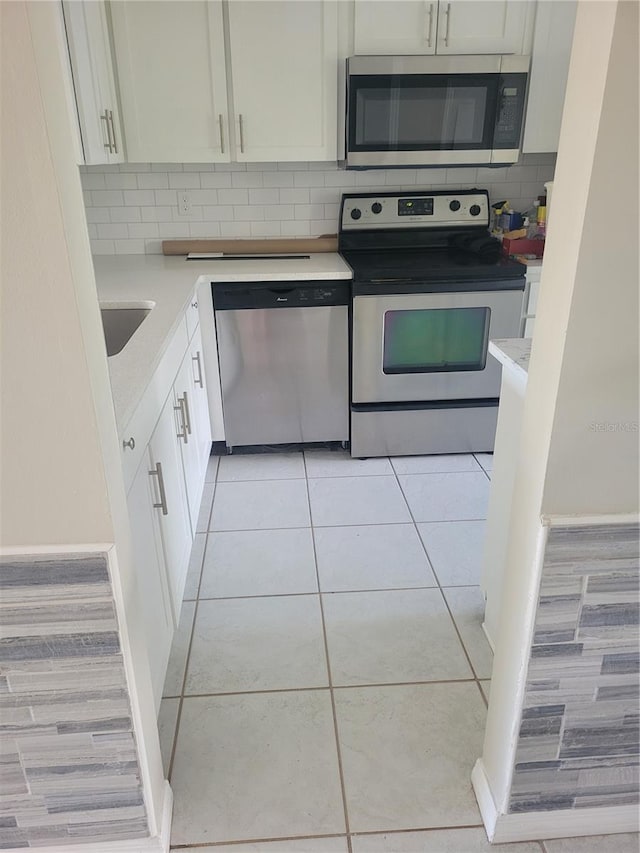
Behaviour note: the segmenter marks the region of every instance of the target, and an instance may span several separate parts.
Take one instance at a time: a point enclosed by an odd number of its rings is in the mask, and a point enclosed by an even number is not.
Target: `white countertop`
[[[512,338],[508,339],[494,339],[489,342],[489,352],[507,368],[513,371],[518,377],[526,382],[528,375],[528,369],[532,339],[528,338]]]
[[[154,302],[154,307],[122,351],[108,359],[116,420],[120,432],[124,430],[149,384],[164,351],[178,325],[196,286],[203,281],[228,282],[314,280],[348,280],[352,278],[351,269],[337,253],[313,253],[308,259],[282,260],[200,260],[186,261],[184,256],[142,255],[112,256],[94,256],[94,264],[99,302],[103,303]]]

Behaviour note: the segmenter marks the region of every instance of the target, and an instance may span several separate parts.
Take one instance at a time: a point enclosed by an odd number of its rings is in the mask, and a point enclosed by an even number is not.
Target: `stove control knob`
[[[455,212],[459,210],[461,205],[459,200],[455,199],[450,202],[449,206],[450,210]]]
[[[479,205],[475,204],[470,207],[469,211],[472,216],[476,216],[480,214],[481,212],[481,208]]]
[[[361,210],[357,208],[353,208],[351,211],[350,215],[352,219],[356,220],[360,219],[361,215]]]
[[[371,209],[374,214],[378,214],[380,213],[382,209],[382,205],[378,202],[374,202],[372,205]]]

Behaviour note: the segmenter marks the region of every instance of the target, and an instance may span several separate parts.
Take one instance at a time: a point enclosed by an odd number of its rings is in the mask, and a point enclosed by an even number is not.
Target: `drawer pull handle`
[[[136,449],[135,448],[135,441],[134,437],[130,437],[127,441],[123,440],[122,444],[124,449],[128,448],[132,450]]]
[[[185,407],[184,405],[185,401],[184,397],[178,396],[178,404],[173,407],[175,412],[179,412],[181,423],[181,431],[176,432],[176,437],[183,440],[186,445],[188,442],[187,419],[185,412]]]
[[[161,509],[164,516],[168,515],[165,487],[161,463],[159,461],[156,465],[155,469],[151,470],[148,472],[150,476],[156,476],[158,479],[158,484],[160,495],[160,501],[153,504],[153,507]]]
[[[189,406],[188,401],[188,394],[186,390],[182,398],[183,402],[185,419],[185,425],[186,431],[190,436],[192,433],[191,422]],[[185,441],[186,444],[186,438]]]
[[[197,351],[196,356],[192,356],[192,361],[197,364],[198,372],[197,376],[194,380],[194,384],[199,386],[200,388],[204,388],[203,381],[201,358],[200,351]]]

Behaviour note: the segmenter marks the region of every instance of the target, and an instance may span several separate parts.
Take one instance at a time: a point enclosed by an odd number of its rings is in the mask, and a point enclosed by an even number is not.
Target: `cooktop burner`
[[[354,272],[354,280],[364,282],[380,282],[396,280],[429,282],[439,280],[447,281],[465,279],[470,280],[505,279],[523,276],[526,268],[521,264],[503,257],[497,259],[493,257],[487,258],[472,252],[454,248],[442,248],[426,250],[393,250],[373,252],[369,251],[343,251],[342,255]]]

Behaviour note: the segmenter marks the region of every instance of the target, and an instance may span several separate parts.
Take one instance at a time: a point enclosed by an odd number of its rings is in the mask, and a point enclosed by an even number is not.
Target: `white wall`
[[[637,183],[629,183],[637,171],[637,121],[627,115],[637,103],[637,41],[637,4],[605,0],[579,4],[555,177],[553,211],[548,234],[524,411],[505,574],[504,603],[498,635],[483,761],[498,811],[506,808],[527,663],[545,534],[540,516],[551,509],[567,514],[616,513],[622,507],[637,510],[637,445],[626,439],[605,448],[588,428],[590,418],[627,419],[635,400],[630,381],[637,375],[637,261],[628,250],[631,242],[637,246]],[[618,281],[610,283],[612,298],[606,298],[612,263]],[[626,127],[628,135],[616,134],[616,127]]]
[[[517,166],[490,169],[473,167],[358,171],[339,169],[335,163],[184,164],[129,164],[82,167],[82,180],[93,254],[159,253],[162,239],[278,237],[304,237],[337,233],[340,198],[343,192],[407,189],[440,189],[481,187],[488,189],[492,200],[509,200],[517,211],[529,208],[536,197],[544,192],[544,182],[553,179],[556,154],[527,154]],[[192,205],[192,212],[185,217],[178,212],[178,194],[182,191],[188,192]]]

